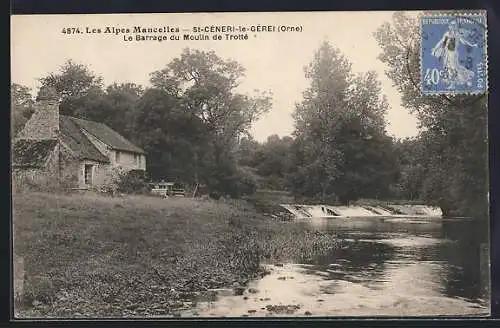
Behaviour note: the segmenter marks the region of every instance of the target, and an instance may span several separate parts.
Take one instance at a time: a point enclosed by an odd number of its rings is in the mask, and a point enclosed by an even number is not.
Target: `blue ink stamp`
[[[482,94],[487,92],[488,81],[487,70],[487,39],[486,14],[465,14],[457,13],[455,14],[425,14],[420,17],[421,65],[420,80],[421,92],[426,95],[447,94]]]

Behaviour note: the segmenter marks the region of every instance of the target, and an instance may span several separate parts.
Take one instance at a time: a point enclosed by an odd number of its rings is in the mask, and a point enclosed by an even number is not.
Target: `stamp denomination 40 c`
[[[421,47],[421,66],[420,81],[422,94],[485,94],[488,86],[487,65],[487,36],[486,13],[466,14],[458,11],[456,14],[445,14],[427,13],[420,16]]]

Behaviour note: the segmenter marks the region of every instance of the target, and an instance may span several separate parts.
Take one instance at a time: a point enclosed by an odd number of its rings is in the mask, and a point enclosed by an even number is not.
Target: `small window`
[[[92,173],[93,165],[85,165],[84,172],[85,184],[87,185],[91,185],[92,183]]]
[[[142,156],[141,155],[137,155],[138,161],[137,162],[140,167],[141,165],[141,160]]]
[[[120,152],[118,151],[116,151],[115,156],[115,162],[118,163],[120,162]]]

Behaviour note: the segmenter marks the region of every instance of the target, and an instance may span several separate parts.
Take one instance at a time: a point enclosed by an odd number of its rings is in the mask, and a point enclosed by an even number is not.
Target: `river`
[[[471,219],[451,219],[433,218],[416,220],[401,218],[319,219],[315,218],[289,224],[301,224],[336,235],[341,244],[328,252],[292,263],[267,263],[270,274],[257,281],[253,281],[243,295],[235,296],[230,289],[218,291],[217,296],[209,301],[201,301],[192,309],[181,314],[184,317],[255,317],[284,316],[288,317],[307,316],[483,316],[489,315],[489,273],[488,226]]]

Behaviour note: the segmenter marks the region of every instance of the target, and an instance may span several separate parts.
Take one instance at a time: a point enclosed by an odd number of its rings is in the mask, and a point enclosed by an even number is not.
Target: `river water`
[[[342,243],[328,252],[292,263],[272,263],[266,264],[271,273],[260,280],[251,282],[244,294],[237,296],[230,290],[218,290],[218,296],[208,301],[199,301],[195,307],[181,316],[212,317],[329,316],[489,316],[489,274],[488,225],[478,224],[478,220],[433,218],[425,219],[407,219],[353,218],[348,219],[312,219],[290,224],[301,224],[334,234]]]

